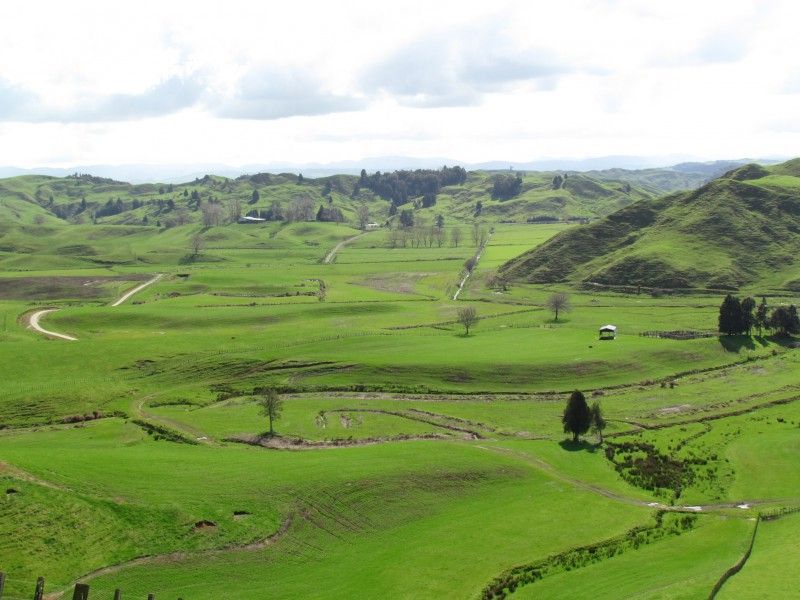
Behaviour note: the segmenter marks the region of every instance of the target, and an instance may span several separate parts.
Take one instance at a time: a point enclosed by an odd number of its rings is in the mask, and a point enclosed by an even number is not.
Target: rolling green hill
[[[800,159],[773,166],[744,165],[694,191],[674,194],[650,201],[640,201],[592,224],[563,232],[545,244],[505,263],[500,270],[510,278],[536,283],[573,282],[675,288],[697,287],[731,289],[754,285],[776,289],[796,290],[800,285],[800,266],[797,261],[800,244]]]
[[[279,231],[290,222],[337,221],[344,226],[359,227],[359,210],[366,206],[370,221],[394,224],[393,213],[412,210],[416,226],[429,227],[441,216],[447,227],[479,222],[489,225],[502,222],[569,222],[595,219],[652,195],[643,189],[625,182],[603,180],[581,175],[571,175],[555,186],[556,173],[511,174],[492,172],[466,173],[462,183],[437,186],[433,202],[414,187],[413,177],[435,177],[436,171],[427,171],[421,176],[417,172],[384,173],[381,187],[356,176],[342,175],[306,180],[293,174],[259,174],[232,179],[209,175],[184,184],[131,184],[83,174],[60,178],[40,175],[25,175],[0,180],[0,268],[11,271],[108,267],[114,265],[152,265],[167,262],[175,264],[186,258],[192,237],[201,232],[208,248],[273,247],[280,243]],[[493,198],[494,181],[509,177],[520,182],[511,197]],[[246,214],[269,219],[257,225],[230,225]]]

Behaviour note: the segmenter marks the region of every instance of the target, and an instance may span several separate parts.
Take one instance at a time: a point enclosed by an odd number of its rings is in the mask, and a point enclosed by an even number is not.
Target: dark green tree
[[[742,310],[741,303],[738,298],[728,294],[723,301],[719,310],[718,326],[719,332],[728,335],[734,335],[742,332]]]
[[[779,335],[785,336],[800,333],[800,319],[795,305],[789,306],[780,306],[774,309],[770,317],[770,326],[777,331]]]
[[[603,431],[606,427],[607,423],[604,417],[602,409],[599,401],[594,401],[590,409],[591,415],[591,430],[599,436],[599,443],[603,445]]]
[[[590,409],[582,392],[576,390],[570,396],[563,414],[562,420],[564,432],[573,434],[573,441],[577,443],[580,435],[585,434],[589,429],[592,423],[592,414]]]
[[[438,229],[442,229],[444,227],[445,221],[444,217],[440,214],[438,214],[435,219],[435,224]]]
[[[768,307],[765,296],[761,300],[757,308],[754,320],[754,324],[758,331],[759,336],[761,336],[763,329],[769,328],[769,320]]]
[[[749,336],[755,323],[754,309],[757,307],[754,299],[750,297],[746,297],[741,302],[741,316],[740,331]]]
[[[414,223],[414,212],[410,209],[405,209],[400,212],[399,216],[400,224],[404,227],[413,227]]]
[[[298,181],[297,179],[298,184],[302,184],[304,182],[304,178],[301,172],[298,176]]]
[[[254,189],[251,196],[250,203],[251,204],[256,204],[260,199],[260,195],[258,191],[259,190]]]
[[[274,436],[274,422],[280,418],[283,407],[283,401],[277,392],[271,388],[261,388],[256,391],[259,395],[258,402],[262,415],[268,418],[269,422],[269,435]]]

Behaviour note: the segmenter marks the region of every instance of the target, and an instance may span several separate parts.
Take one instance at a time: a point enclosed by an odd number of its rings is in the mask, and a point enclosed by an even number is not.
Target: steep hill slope
[[[530,282],[554,282],[563,281],[676,288],[688,287],[733,288],[754,284],[776,288],[798,289],[800,280],[800,161],[794,160],[772,167],[745,165],[694,191],[675,194],[652,201],[637,202],[595,223],[563,232],[545,244],[506,263],[500,270],[510,278]]]

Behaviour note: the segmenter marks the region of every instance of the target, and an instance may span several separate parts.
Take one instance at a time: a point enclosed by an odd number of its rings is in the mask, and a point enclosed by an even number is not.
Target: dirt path
[[[29,328],[50,338],[55,338],[70,341],[76,341],[79,339],[73,336],[48,330],[42,327],[40,323],[41,318],[48,314],[58,311],[60,309],[54,308],[49,308],[36,311],[24,318]],[[110,306],[114,307],[119,306],[135,294],[155,283],[163,277],[163,274],[158,274],[144,283],[137,286],[124,294]]]
[[[60,309],[50,308],[52,309],[45,309],[36,311],[30,314],[28,318],[28,327],[48,337],[61,339],[69,341],[77,341],[77,338],[66,334],[54,332],[43,328],[40,324],[40,319],[46,315],[55,312]]]
[[[461,281],[452,299],[455,301],[458,297],[463,289],[472,273],[477,267],[480,259],[488,244],[491,237],[491,233],[487,236],[486,240],[474,257],[475,261],[472,270],[468,270]]]
[[[155,283],[163,277],[163,273],[159,273],[149,280],[140,285],[135,287],[121,296],[119,299],[114,302],[111,306],[114,307],[118,306],[122,304],[132,296],[137,293],[149,286]]]
[[[356,239],[361,237],[367,233],[362,231],[361,233],[341,241],[332,249],[328,253],[324,258],[322,262],[324,264],[330,264],[333,259],[338,251],[343,247]]]

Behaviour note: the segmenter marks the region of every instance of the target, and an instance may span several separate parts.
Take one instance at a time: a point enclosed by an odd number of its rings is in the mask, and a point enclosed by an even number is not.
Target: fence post
[[[4,572],[0,572],[0,599],[2,598],[4,589],[5,581],[6,576]]]
[[[44,588],[45,581],[43,577],[38,577],[34,596],[34,600],[42,600],[43,596]]]
[[[73,600],[88,600],[89,594],[89,584],[81,584],[79,583],[75,585],[73,596]]]
[[[114,600],[121,600],[122,596],[121,591],[120,589],[116,589],[114,593]]]
[[[148,600],[155,600],[155,595],[153,593],[149,593],[151,594],[148,594]]]

